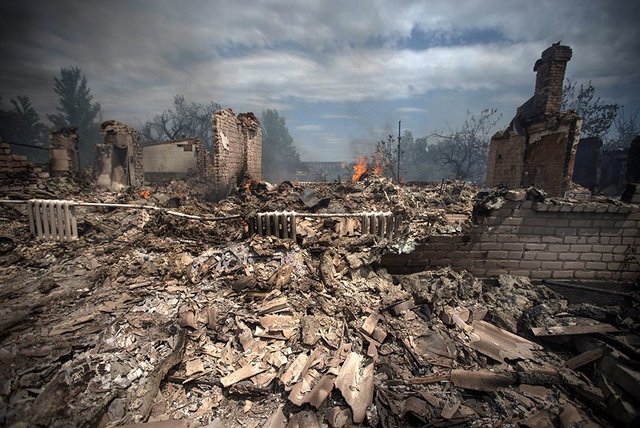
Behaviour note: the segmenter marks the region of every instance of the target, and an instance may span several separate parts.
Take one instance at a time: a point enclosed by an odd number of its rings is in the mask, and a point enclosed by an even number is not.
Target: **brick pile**
[[[26,156],[14,154],[11,153],[10,143],[0,143],[0,191],[21,191],[28,186],[37,184],[39,180],[49,177],[49,174],[33,163],[27,160]]]

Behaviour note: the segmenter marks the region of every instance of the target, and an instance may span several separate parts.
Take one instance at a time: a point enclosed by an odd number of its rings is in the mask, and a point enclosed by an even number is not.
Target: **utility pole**
[[[397,178],[398,184],[401,182],[400,173],[401,151],[401,121],[399,121],[398,126],[398,138],[397,159],[398,157],[397,166]]]

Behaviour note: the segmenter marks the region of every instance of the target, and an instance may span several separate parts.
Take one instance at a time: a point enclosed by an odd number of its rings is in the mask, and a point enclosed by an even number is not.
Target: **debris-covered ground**
[[[249,235],[243,219],[218,222],[191,220],[159,212],[105,208],[78,208],[80,239],[66,244],[30,239],[22,207],[0,205],[0,424],[7,426],[110,426],[172,419],[172,426],[252,427],[377,426],[493,426],[570,427],[630,425],[637,423],[640,377],[638,373],[638,315],[635,297],[615,300],[606,305],[572,304],[545,286],[508,276],[483,281],[449,268],[394,278],[375,264],[393,243],[377,236],[360,234],[358,223],[350,219],[299,218],[297,242]],[[301,186],[285,182],[276,187],[254,182],[217,204],[205,202],[206,186],[176,182],[144,193],[96,194],[76,182],[53,181],[27,196],[159,205],[189,214],[223,216],[273,210],[331,213],[390,210],[406,220],[398,234],[418,238],[437,233],[461,233],[469,221],[477,189],[456,181],[436,186],[397,186],[383,178],[373,176],[356,183]]]

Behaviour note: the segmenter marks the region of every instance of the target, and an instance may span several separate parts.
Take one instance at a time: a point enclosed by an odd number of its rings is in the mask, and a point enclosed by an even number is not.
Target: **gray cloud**
[[[4,100],[23,94],[30,96],[42,115],[54,111],[53,78],[63,66],[78,65],[86,75],[96,100],[102,104],[105,118],[115,118],[135,124],[169,106],[175,93],[183,93],[191,99],[204,102],[212,99],[237,110],[261,110],[268,107],[293,112],[303,104],[330,103],[370,103],[412,100],[411,107],[394,106],[394,111],[416,115],[440,91],[456,91],[455,99],[469,97],[465,104],[443,104],[442,109],[464,113],[469,105],[480,103],[477,97],[511,109],[529,96],[533,85],[532,64],[546,46],[560,39],[575,50],[567,74],[575,80],[593,80],[605,97],[620,96],[621,102],[640,105],[640,31],[637,26],[640,5],[635,1],[564,1],[560,2],[502,1],[349,1],[326,0],[321,2],[266,1],[240,5],[226,1],[83,1],[61,0],[53,2],[28,0],[0,3],[0,95]],[[362,119],[365,114],[338,111],[318,113],[324,119]],[[473,35],[484,32],[492,35],[490,42]],[[429,43],[429,38],[437,38],[438,43]]]

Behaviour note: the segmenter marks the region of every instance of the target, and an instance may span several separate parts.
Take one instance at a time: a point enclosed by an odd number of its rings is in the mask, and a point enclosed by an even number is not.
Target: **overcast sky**
[[[533,64],[547,46],[560,40],[573,48],[573,59],[568,63],[567,77],[579,81],[592,80],[602,98],[634,109],[640,107],[640,1],[425,1],[231,1],[118,1],[33,1],[22,0],[0,2],[0,93],[3,108],[9,108],[8,100],[18,95],[29,95],[42,118],[54,111],[57,102],[52,81],[62,67],[76,65],[84,72],[95,99],[102,105],[102,119],[116,119],[137,127],[170,105],[175,94],[182,93],[190,100],[202,102],[214,101],[237,112],[252,111],[259,115],[265,108],[276,108],[285,119],[303,160],[351,160],[363,146],[354,142],[374,142],[397,130],[398,119],[416,137],[463,122],[466,113],[495,106],[502,114],[501,127],[513,117],[516,108],[532,95],[534,82]]]

